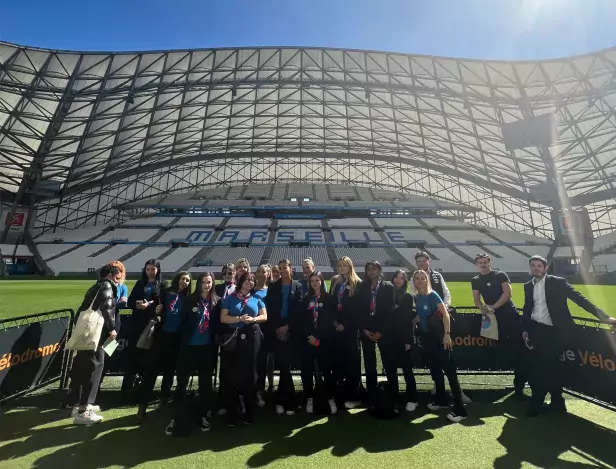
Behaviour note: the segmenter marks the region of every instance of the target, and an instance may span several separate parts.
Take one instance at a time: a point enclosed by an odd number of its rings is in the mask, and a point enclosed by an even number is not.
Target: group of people
[[[337,413],[339,404],[351,410],[364,404],[375,410],[385,395],[392,403],[394,413],[415,411],[419,405],[413,367],[418,355],[434,380],[433,399],[427,406],[430,410],[448,409],[447,419],[457,423],[467,418],[466,404],[470,403],[458,380],[452,345],[451,295],[441,273],[430,268],[430,254],[418,251],[414,259],[418,268],[410,278],[400,269],[387,281],[377,260],[365,264],[363,280],[357,274],[352,260],[345,256],[338,260],[338,271],[328,285],[309,257],[302,262],[303,279],[296,282],[292,262],[284,258],[276,265],[260,265],[253,274],[246,258],[223,266],[220,284],[211,271],[200,274],[194,282],[189,272],[178,272],[168,286],[158,260],[147,260],[140,278],[127,298],[124,283],[125,272],[120,262],[109,263],[100,272],[101,279],[86,293],[80,312],[91,306],[101,312],[105,321],[100,343],[118,336],[120,308],[132,309],[127,349],[123,356],[123,393],[129,397],[136,390],[139,422],[145,420],[157,377],[162,374],[160,406],[164,406],[173,396],[174,416],[164,431],[169,435],[179,434],[187,415],[205,432],[209,430],[213,410],[226,417],[228,425],[252,423],[255,407],[265,407],[267,395],[273,397],[277,415],[293,415],[301,407],[308,413]],[[616,324],[561,278],[547,275],[547,260],[535,255],[528,261],[533,279],[525,285],[524,313],[521,317],[511,299],[511,284],[506,273],[492,269],[490,256],[480,253],[475,260],[479,273],[471,282],[476,307],[482,311],[496,314],[500,341],[515,367],[514,391],[518,398],[525,399],[523,389],[529,380],[532,390],[530,417],[543,412],[546,393],[551,393],[551,410],[566,411],[555,364],[573,321],[566,306],[568,298],[603,320]],[[73,360],[70,402],[75,423],[87,425],[103,421],[95,400],[104,370],[104,353],[101,347],[94,352],[78,351]],[[198,403],[187,406],[187,389],[192,376],[198,375]],[[300,367],[304,402],[298,402],[291,370]],[[139,337],[155,321],[153,340],[148,347],[138,348]],[[406,387],[404,401],[399,400],[398,368],[402,369]],[[378,384],[377,346],[387,380]],[[217,396],[214,392],[213,378],[218,368],[220,381]],[[450,383],[452,403],[445,389],[445,375]],[[279,371],[278,385],[274,394],[274,368]],[[366,381],[362,384],[361,360],[362,354]],[[178,377],[172,397],[173,377]],[[530,361],[521,359],[530,352]]]

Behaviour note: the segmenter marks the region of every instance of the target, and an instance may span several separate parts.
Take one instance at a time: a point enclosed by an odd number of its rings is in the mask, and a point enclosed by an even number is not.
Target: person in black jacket
[[[413,358],[411,354],[411,347],[414,342],[413,303],[413,297],[408,291],[408,280],[406,272],[402,270],[397,270],[392,277],[392,282],[395,288],[395,309],[393,322],[395,326],[394,333],[395,349],[392,353],[397,366],[401,364],[406,385],[406,410],[410,412],[417,410],[417,391],[416,382],[413,371]],[[394,382],[394,392],[398,395],[398,380]]]
[[[557,363],[563,350],[567,348],[567,340],[574,331],[574,322],[567,305],[567,299],[572,301],[602,321],[616,326],[616,318],[611,318],[572,287],[565,278],[547,275],[547,260],[540,256],[532,256],[529,261],[532,279],[524,285],[525,298],[522,321],[522,336],[530,351],[531,378],[530,383],[532,391],[531,407],[528,413],[529,417],[536,417],[541,413],[546,395],[550,392],[551,400],[549,407],[551,411],[562,412],[567,411],[562,394],[562,381]]]
[[[268,320],[265,328],[266,338],[272,345],[274,352],[274,361],[280,372],[279,383],[276,400],[276,414],[294,415],[296,410],[295,391],[291,373],[291,368],[293,360],[293,350],[292,341],[297,331],[293,330],[296,318],[301,306],[302,294],[300,283],[292,279],[292,268],[291,261],[285,258],[278,263],[281,278],[278,282],[270,284],[265,299]]]
[[[89,288],[78,311],[77,316],[92,306],[93,310],[101,312],[104,320],[103,328],[97,349],[93,351],[77,351],[72,364],[71,377],[71,395],[70,402],[78,403],[71,413],[75,424],[89,425],[101,422],[104,418],[96,413],[101,409],[94,405],[96,399],[103,370],[105,353],[101,345],[108,339],[115,339],[117,335],[115,328],[115,310],[117,290],[117,284],[122,280],[122,273],[117,266],[105,265],[100,272],[100,279],[96,284]]]
[[[145,370],[144,377],[139,389],[139,401],[138,418],[139,422],[144,420],[153,389],[158,375],[162,371],[163,377],[161,388],[161,395],[160,408],[167,404],[173,384],[180,346],[180,338],[181,314],[184,302],[191,292],[192,279],[188,272],[180,272],[173,278],[171,287],[163,291],[163,303],[156,306],[156,313],[160,320],[155,332],[153,343],[150,350],[146,351],[148,365]]]
[[[382,273],[382,267],[378,261],[373,260],[366,263],[365,268],[366,277],[359,289],[358,307],[360,315],[360,336],[364,357],[364,364],[367,388],[371,406],[375,404],[375,400],[377,385],[376,345],[378,345],[387,377],[390,392],[396,403],[399,397],[395,394],[397,386],[397,368],[393,354],[394,334],[393,314],[395,306],[395,289],[392,284],[384,280]]]
[[[298,318],[298,333],[300,344],[300,352],[302,364],[301,375],[304,394],[306,401],[306,412],[311,415],[314,411],[314,397],[315,393],[313,380],[315,373],[315,360],[318,366],[318,371],[323,381],[324,393],[329,405],[331,414],[337,414],[337,407],[333,399],[334,389],[334,384],[330,357],[331,353],[331,337],[333,333],[333,320],[335,313],[335,301],[327,292],[325,288],[325,280],[320,272],[314,272],[307,277],[308,289],[304,297]]]
[[[208,417],[211,406],[213,363],[213,355],[212,350],[216,331],[213,326],[219,321],[220,315],[221,301],[214,289],[215,281],[214,274],[207,272],[200,275],[197,280],[195,292],[187,297],[182,308],[179,324],[180,336],[180,349],[177,365],[177,384],[174,402],[177,416],[178,412],[183,412],[184,400],[190,376],[197,371],[198,379],[199,406],[196,412],[195,416],[199,421],[201,431],[206,432],[210,430],[210,423]],[[172,435],[176,421],[175,417],[167,426],[165,431],[166,435]]]
[[[333,336],[334,364],[334,373],[336,385],[343,385],[343,396],[345,408],[353,409],[361,405],[360,397],[361,369],[361,356],[358,337],[359,321],[359,315],[357,311],[357,292],[362,282],[355,272],[353,262],[348,256],[344,256],[338,260],[338,274],[331,279],[330,291],[335,303],[334,332]]]
[[[156,307],[163,303],[162,295],[167,286],[162,277],[162,273],[159,260],[151,259],[146,262],[142,272],[141,279],[137,281],[130,294],[127,303],[127,308],[132,309],[128,341],[128,345],[125,353],[124,374],[122,385],[122,392],[126,399],[130,399],[130,394],[134,387],[136,374],[148,366],[149,354],[145,351],[136,349],[137,340],[152,318],[156,317]]]

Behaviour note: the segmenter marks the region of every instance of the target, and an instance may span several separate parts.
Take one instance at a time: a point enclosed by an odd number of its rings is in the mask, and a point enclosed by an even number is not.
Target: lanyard
[[[179,298],[179,293],[177,293],[175,298],[169,303],[169,310],[172,314],[176,314],[177,312],[175,307]]]
[[[204,334],[209,327],[210,319],[210,311],[209,313],[210,300],[203,300],[201,297],[200,302],[201,306],[203,309],[203,314],[201,318],[197,328],[200,334]]]
[[[231,293],[235,288],[235,284],[234,282],[230,282],[232,283],[228,283],[225,287],[225,289],[222,300],[223,299],[225,299],[227,295]]]
[[[346,287],[348,281],[344,281],[338,288],[337,295],[337,309],[338,311],[342,311],[343,305],[342,307],[342,302],[344,294],[344,291]]]
[[[376,286],[376,287],[371,289],[371,294],[370,311],[370,315],[374,317],[376,305],[376,298],[378,294],[381,284],[382,280],[380,278]]]
[[[314,306],[313,307],[313,325],[316,329],[318,320],[319,314],[319,300],[320,299],[315,296],[313,299]]]

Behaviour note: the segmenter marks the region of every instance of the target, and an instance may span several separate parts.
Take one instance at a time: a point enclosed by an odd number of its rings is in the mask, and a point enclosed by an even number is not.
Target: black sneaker
[[[210,431],[211,427],[210,423],[206,417],[202,417],[201,420],[201,432],[206,432]]]
[[[428,409],[432,411],[436,411],[450,408],[449,404],[439,403],[435,401],[432,401],[427,405]]]
[[[466,419],[468,415],[464,415],[451,411],[446,416],[448,420],[454,423],[458,423]]]

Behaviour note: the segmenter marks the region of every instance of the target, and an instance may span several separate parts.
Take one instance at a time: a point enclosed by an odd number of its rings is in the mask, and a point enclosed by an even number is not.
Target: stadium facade
[[[104,53],[55,51],[0,43],[0,186],[3,205],[29,208],[28,231],[38,234],[120,221],[117,206],[155,197],[216,187],[269,183],[344,184],[417,195],[475,208],[474,223],[553,238],[552,210],[561,206],[586,207],[595,236],[616,229],[614,180],[616,175],[616,47],[584,56],[533,62],[480,61],[368,51],[292,47],[219,49],[130,53]],[[554,115],[558,134],[552,145],[508,149],[503,139],[502,125],[546,114]],[[560,182],[561,197],[545,193],[557,191],[553,180]]]

